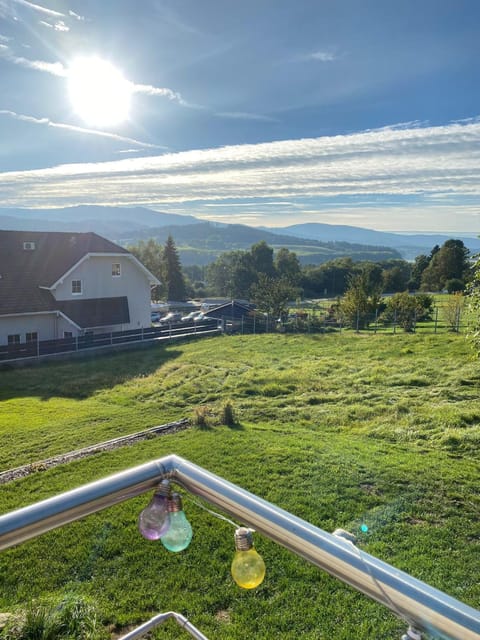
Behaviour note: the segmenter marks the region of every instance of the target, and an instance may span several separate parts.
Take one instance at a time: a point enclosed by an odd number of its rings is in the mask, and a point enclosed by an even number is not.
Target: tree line
[[[397,293],[407,291],[441,291],[456,292],[463,291],[470,275],[471,267],[468,250],[461,240],[448,240],[441,247],[436,245],[428,255],[418,255],[413,263],[398,259],[375,262],[355,262],[350,258],[339,258],[320,265],[301,266],[296,253],[284,248],[276,252],[264,241],[257,242],[248,250],[237,250],[225,252],[212,263],[204,267],[196,266],[182,267],[177,248],[173,239],[170,235],[163,246],[153,240],[143,241],[127,248],[163,283],[152,292],[156,299],[184,300],[188,297],[220,296],[229,298],[254,299],[273,287],[288,291],[293,299],[299,296],[314,298],[343,296],[351,286],[353,278],[362,278],[367,290],[383,293]]]

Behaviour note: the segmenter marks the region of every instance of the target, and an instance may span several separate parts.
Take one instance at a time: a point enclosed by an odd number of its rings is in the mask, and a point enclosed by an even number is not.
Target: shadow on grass
[[[43,400],[59,397],[81,400],[86,399],[101,389],[110,389],[131,379],[153,374],[159,367],[181,355],[180,350],[158,345],[147,348],[93,356],[83,359],[74,359],[67,361],[42,363],[32,366],[0,371],[0,401],[23,397],[37,397]]]
[[[240,421],[236,421],[232,423],[224,426],[226,426],[228,428],[233,431],[241,431],[245,430],[245,428]]]

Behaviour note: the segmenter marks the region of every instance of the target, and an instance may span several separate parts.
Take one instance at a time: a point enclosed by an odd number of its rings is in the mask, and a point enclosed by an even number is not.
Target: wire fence
[[[362,332],[395,334],[400,332],[417,333],[466,333],[470,331],[472,324],[468,314],[465,310],[459,308],[454,310],[446,309],[441,306],[436,306],[427,314],[414,311],[407,313],[394,310],[389,315],[377,309],[374,313],[367,313],[360,309],[354,309],[348,314],[332,307],[303,310],[296,311],[281,319],[266,314],[254,313],[233,319],[223,318],[223,325],[226,334],[293,333],[322,333],[347,330],[358,332]]]

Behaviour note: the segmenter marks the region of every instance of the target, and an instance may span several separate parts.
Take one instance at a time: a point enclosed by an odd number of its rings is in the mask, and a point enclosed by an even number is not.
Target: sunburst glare
[[[68,70],[68,86],[70,99],[75,112],[85,123],[98,127],[110,127],[125,121],[129,115],[132,87],[132,83],[125,79],[122,73],[109,62],[94,55],[93,57],[79,57],[72,62]]]

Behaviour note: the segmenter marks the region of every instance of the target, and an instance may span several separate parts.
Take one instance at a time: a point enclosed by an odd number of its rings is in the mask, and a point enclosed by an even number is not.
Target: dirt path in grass
[[[189,420],[185,418],[178,421],[157,426],[136,433],[106,441],[63,454],[61,454],[39,461],[1,472],[0,473],[0,485],[36,473],[49,469],[53,467],[89,456],[100,452],[109,451],[135,443],[142,440],[149,439],[162,435],[173,433],[186,429],[190,426]]]

